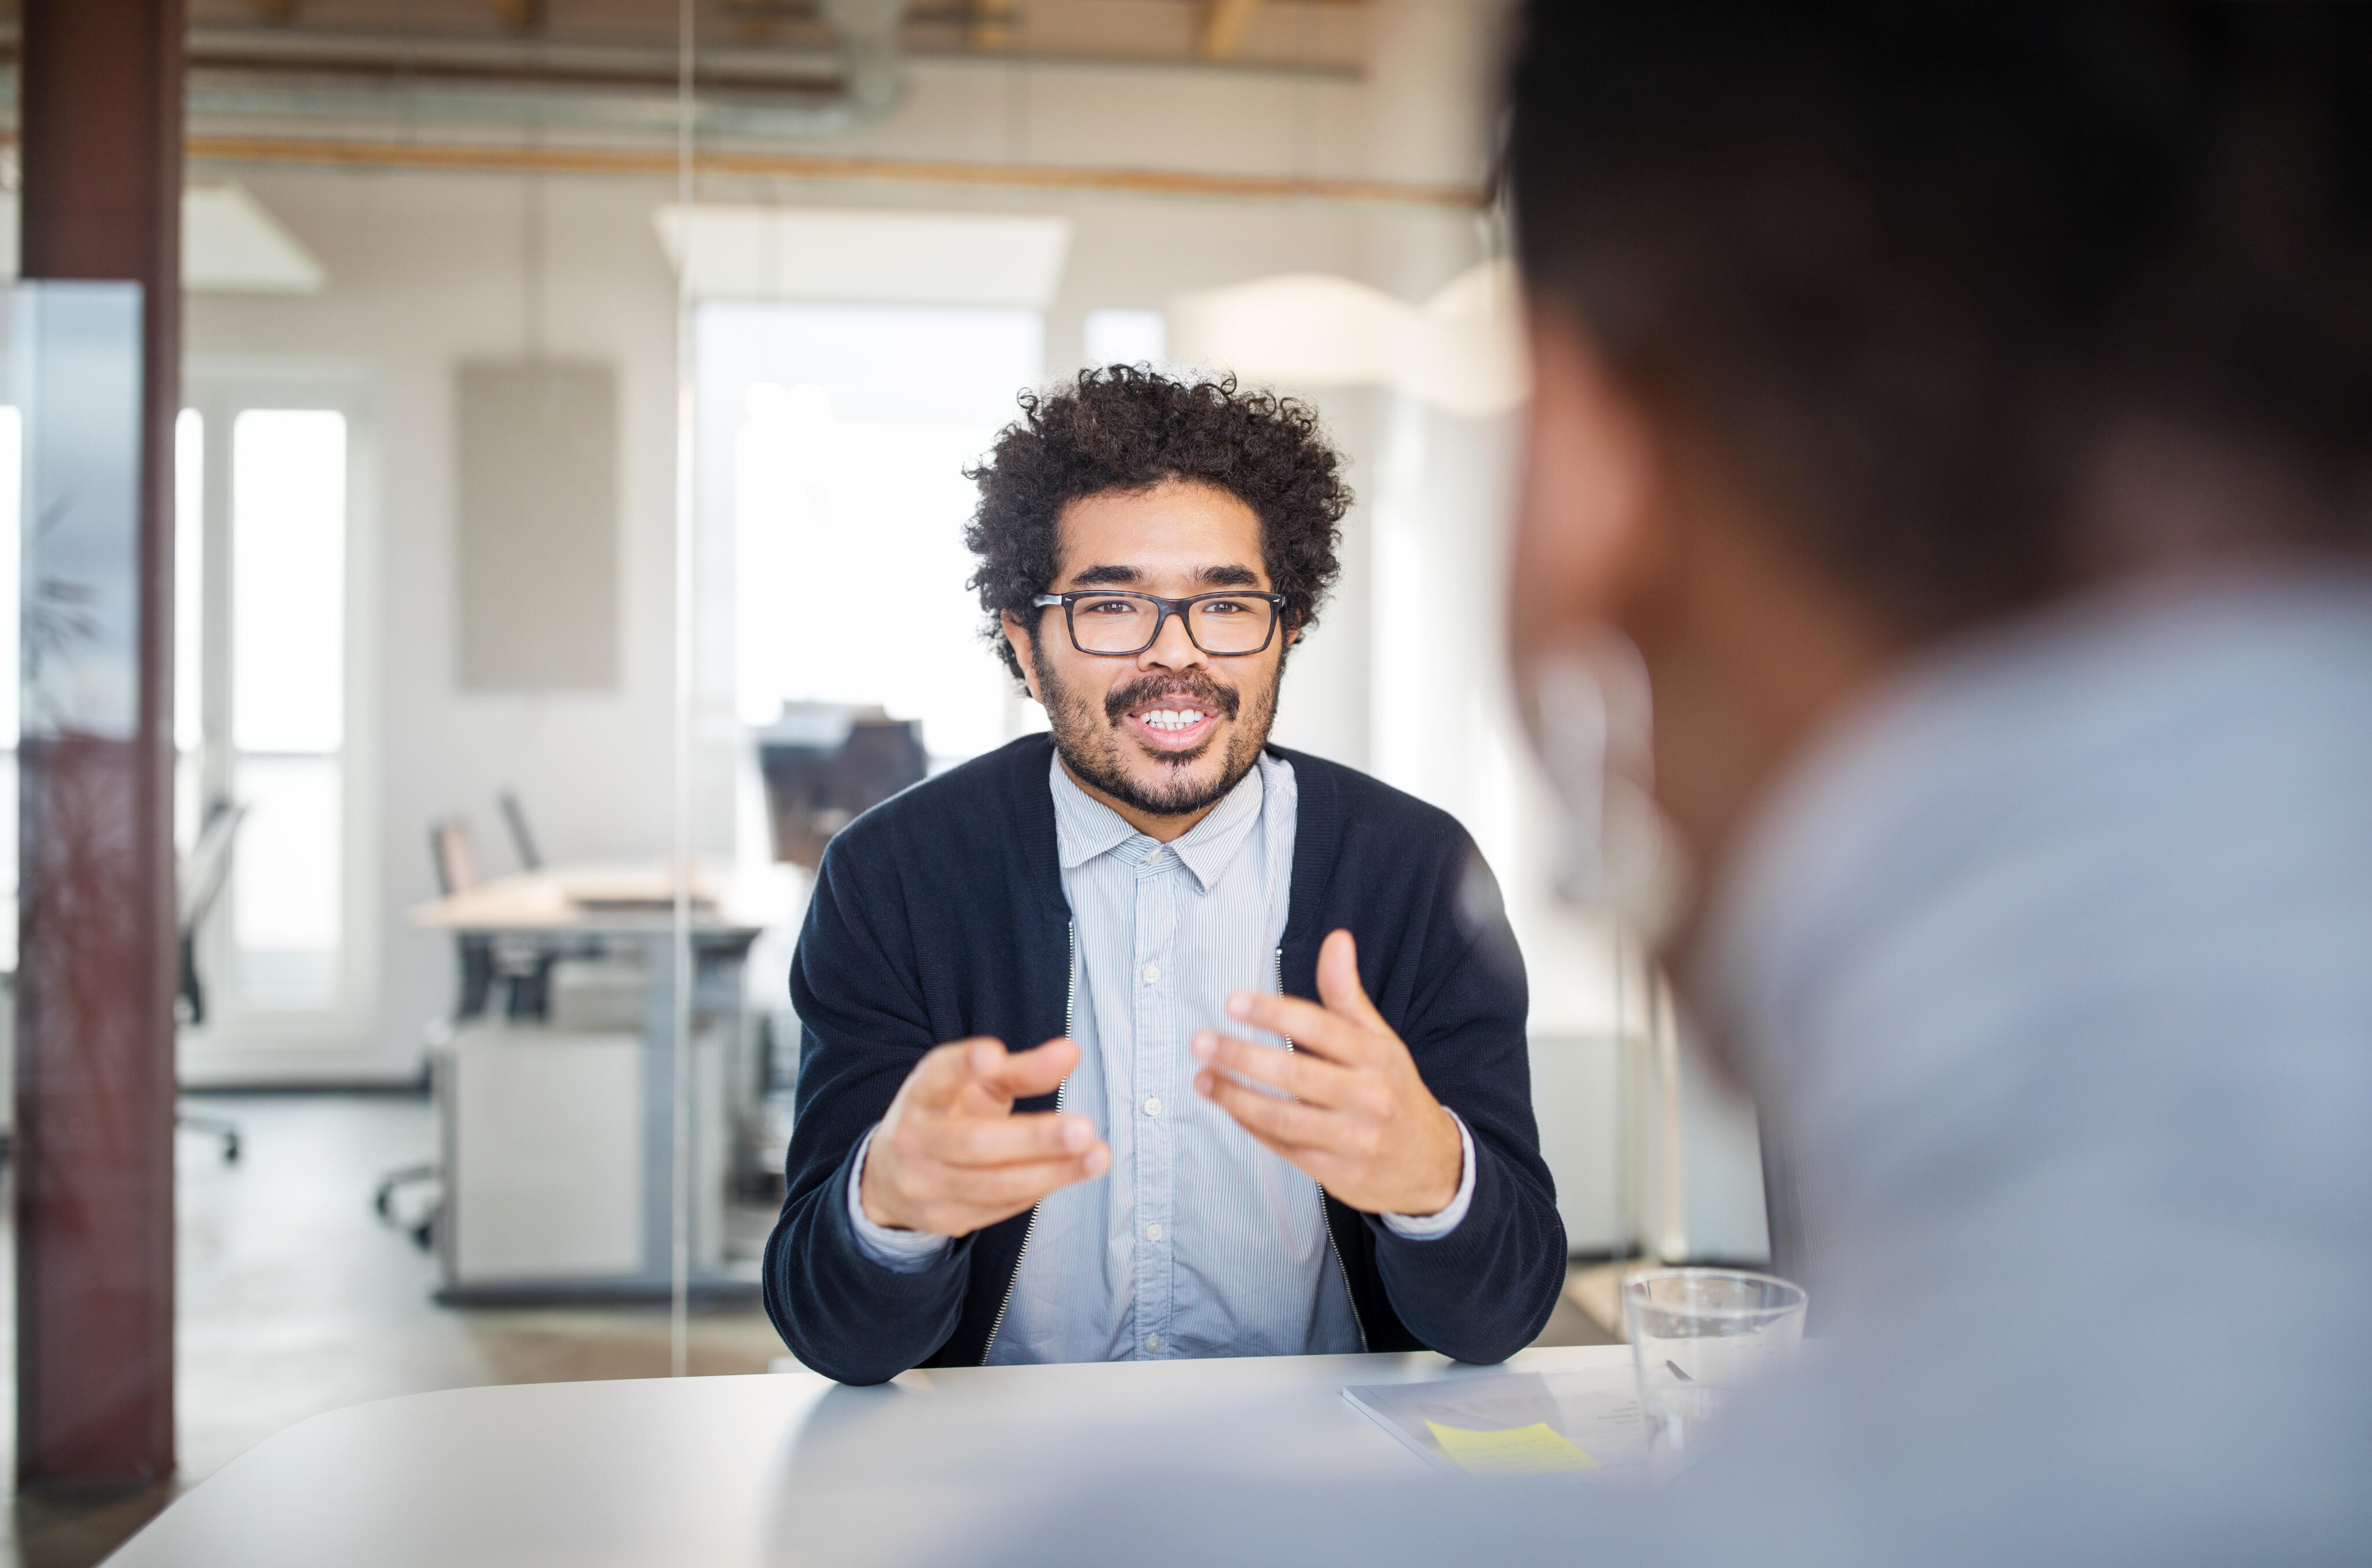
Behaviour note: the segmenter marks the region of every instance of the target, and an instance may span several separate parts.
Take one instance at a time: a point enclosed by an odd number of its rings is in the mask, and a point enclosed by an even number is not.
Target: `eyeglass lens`
[[[1152,645],[1160,607],[1149,599],[1115,594],[1082,597],[1072,604],[1071,624],[1076,644],[1086,653],[1134,654]],[[1213,656],[1258,652],[1268,641],[1275,609],[1266,598],[1220,597],[1195,599],[1186,608],[1193,642],[1204,652]]]

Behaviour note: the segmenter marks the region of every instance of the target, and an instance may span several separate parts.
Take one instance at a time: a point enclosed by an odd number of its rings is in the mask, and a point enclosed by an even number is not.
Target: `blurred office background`
[[[1531,970],[1537,1104],[1577,1267],[1552,1335],[1599,1335],[1623,1258],[1760,1259],[1766,1246],[1754,1117],[1693,1057],[1634,939],[1552,899],[1553,812],[1519,734],[1500,665],[1499,577],[1522,369],[1488,180],[1500,5],[1482,0],[699,0],[690,182],[680,178],[678,0],[190,0],[183,395],[176,444],[177,823],[187,984],[179,1042],[179,1413],[182,1485],[285,1424],[355,1400],[470,1382],[664,1375],[674,1353],[665,1297],[679,1237],[692,1277],[690,1372],[762,1372],[780,1352],[753,1291],[797,1052],[782,984],[808,865],[853,810],[1041,723],[978,639],[959,530],[971,499],[962,470],[1029,387],[1114,360],[1227,369],[1313,401],[1354,463],[1342,587],[1288,675],[1277,739],[1369,771],[1459,815],[1497,870]],[[76,1514],[19,1503],[13,1528],[27,1561],[90,1562],[149,1502]],[[695,925],[686,1074],[669,1058],[679,754]],[[17,657],[20,421],[0,412],[0,656]],[[6,874],[15,871],[17,671],[0,680]],[[667,1185],[680,1125],[689,1198]]]

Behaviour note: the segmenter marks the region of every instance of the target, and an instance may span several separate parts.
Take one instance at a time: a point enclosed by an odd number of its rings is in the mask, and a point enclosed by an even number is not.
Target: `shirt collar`
[[[1128,857],[1133,861],[1155,851],[1157,842],[1141,833],[1108,806],[1087,795],[1066,772],[1058,755],[1050,762],[1050,785],[1056,815],[1059,863],[1065,872],[1137,840],[1140,853]],[[1200,823],[1169,845],[1203,890],[1209,889],[1244,842],[1260,816],[1264,798],[1264,757]]]

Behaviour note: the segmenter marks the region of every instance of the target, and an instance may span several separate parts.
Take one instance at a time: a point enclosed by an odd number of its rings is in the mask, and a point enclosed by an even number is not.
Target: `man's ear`
[[[1039,684],[1035,664],[1036,645],[1029,625],[1009,611],[1000,616],[1006,639],[1021,668],[1030,696],[1043,705],[1044,701]]]

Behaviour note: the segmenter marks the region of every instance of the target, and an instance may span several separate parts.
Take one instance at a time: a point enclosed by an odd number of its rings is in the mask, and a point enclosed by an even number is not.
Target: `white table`
[[[445,1249],[445,1301],[501,1303],[639,1296],[664,1298],[671,1289],[674,1199],[674,877],[663,861],[553,867],[500,877],[415,907],[412,917],[419,927],[510,939],[566,952],[593,938],[640,949],[647,982],[641,1070],[640,1268],[581,1280],[532,1279],[489,1283],[464,1277],[449,1247]],[[760,932],[795,920],[804,893],[803,874],[791,865],[738,869],[721,863],[698,862],[690,877],[694,1010],[712,1015],[738,1016],[741,1004],[741,961]],[[740,1292],[750,1281],[695,1269],[695,1285]]]
[[[1527,1371],[1629,1372],[1627,1346],[1531,1349],[1500,1368],[1466,1368],[1430,1353],[915,1371],[878,1388],[841,1388],[811,1374],[492,1387],[387,1400],[315,1417],[264,1441],[171,1505],[110,1561],[117,1568],[472,1567],[525,1564],[640,1565],[875,1564],[944,1561],[946,1543],[994,1531],[1010,1499],[1027,1485],[1042,1500],[1115,1454],[1223,1465],[1275,1477],[1428,1478],[1424,1463],[1340,1398],[1343,1386]]]

